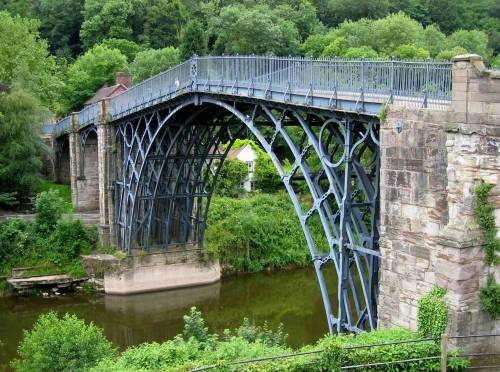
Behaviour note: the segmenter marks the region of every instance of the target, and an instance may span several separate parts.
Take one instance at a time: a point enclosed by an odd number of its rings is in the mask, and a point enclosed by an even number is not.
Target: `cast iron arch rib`
[[[120,248],[129,253],[136,248],[148,250],[156,249],[185,248],[187,244],[202,247],[208,210],[219,172],[232,145],[245,128],[251,132],[269,155],[279,174],[289,195],[306,239],[320,287],[330,332],[356,331],[377,328],[376,306],[378,265],[378,176],[379,172],[378,119],[353,113],[341,113],[329,110],[309,112],[299,107],[279,105],[262,101],[239,101],[207,94],[186,97],[174,106],[157,106],[117,123],[116,139],[120,146],[116,158],[122,158],[122,171],[116,182],[116,225]],[[330,299],[325,273],[330,268],[336,275],[339,295],[337,299]],[[294,181],[304,180],[312,201],[307,207],[299,198],[294,188]],[[294,159],[288,172],[276,149],[278,141]],[[322,228],[325,242],[317,242],[311,231],[313,222]],[[261,131],[264,126],[271,127],[272,136]],[[299,136],[291,136],[289,128],[295,128]]]

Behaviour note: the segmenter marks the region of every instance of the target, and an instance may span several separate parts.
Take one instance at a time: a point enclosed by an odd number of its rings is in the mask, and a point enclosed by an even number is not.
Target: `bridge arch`
[[[287,190],[304,233],[319,282],[330,332],[350,330],[375,329],[377,322],[376,308],[378,271],[378,183],[379,163],[377,118],[353,113],[316,110],[261,101],[247,101],[207,94],[190,95],[173,107],[156,107],[117,123],[116,137],[117,143],[116,160],[123,163],[121,174],[116,174],[116,222],[119,245],[130,253],[132,248],[150,249],[189,244],[203,245],[208,210],[219,172],[233,143],[244,130],[251,132],[272,160]],[[324,273],[328,267],[333,268],[338,279],[338,298],[334,312]],[[297,180],[305,182],[310,201],[307,206],[300,200],[294,185]],[[311,233],[311,224],[314,219],[321,226],[326,244],[318,244]],[[287,164],[285,159],[293,159],[293,164]]]

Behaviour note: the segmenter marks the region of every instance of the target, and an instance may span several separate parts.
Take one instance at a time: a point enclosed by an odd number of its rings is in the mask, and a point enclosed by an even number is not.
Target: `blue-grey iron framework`
[[[426,107],[448,105],[451,97],[451,64],[446,62],[358,61],[243,56],[223,57],[195,57],[163,73],[144,81],[111,100],[111,117],[115,130],[115,219],[119,247],[130,254],[133,248],[148,249],[194,246],[203,247],[208,209],[220,169],[234,141],[245,132],[252,133],[272,159],[287,190],[304,232],[319,282],[330,331],[356,331],[376,328],[377,316],[379,177],[379,110],[387,102]],[[82,148],[100,113],[96,105],[85,108],[78,115]],[[333,268],[337,274],[339,293],[334,313],[324,274],[326,268]],[[306,184],[310,198],[299,199],[295,189],[299,181]],[[324,239],[316,242],[310,229],[319,227],[324,231]],[[56,124],[55,132],[62,133],[71,125],[64,119]],[[294,159],[291,168],[286,166],[285,159]]]

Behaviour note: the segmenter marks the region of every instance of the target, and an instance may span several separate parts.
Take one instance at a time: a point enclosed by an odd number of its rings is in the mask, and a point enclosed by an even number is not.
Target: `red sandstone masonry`
[[[500,321],[493,321],[480,310],[479,289],[485,286],[487,274],[492,271],[500,281],[500,268],[488,268],[483,264],[482,233],[475,222],[474,209],[474,188],[480,178],[500,186],[500,73],[486,71],[480,57],[471,55],[456,58],[453,69],[453,103],[448,111],[424,109],[420,110],[390,107],[387,119],[381,126],[381,206],[380,247],[382,255],[380,277],[379,326],[403,326],[416,329],[418,300],[435,284],[446,287],[448,292],[446,297],[450,308],[449,333],[454,334],[500,333]],[[404,129],[398,134],[394,129],[398,120]],[[500,223],[500,209],[496,208],[497,223]],[[492,197],[500,206],[500,194]]]

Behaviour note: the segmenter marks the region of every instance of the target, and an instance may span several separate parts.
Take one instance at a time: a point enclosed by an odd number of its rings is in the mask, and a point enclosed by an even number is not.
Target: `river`
[[[48,298],[33,296],[0,298],[0,365],[6,365],[15,355],[17,346],[22,337],[22,329],[30,329],[39,315],[53,309],[62,314],[68,312],[102,327],[106,336],[116,345],[123,348],[149,341],[162,341],[167,340],[182,332],[183,326],[182,316],[189,312],[190,306],[196,306],[202,313],[211,332],[221,333],[226,328],[234,328],[240,325],[245,316],[254,322],[260,324],[267,320],[271,327],[276,327],[280,322],[284,324],[285,332],[289,334],[288,343],[296,347],[316,341],[328,331],[321,296],[313,268],[286,271],[233,276],[224,278],[218,283],[207,286],[127,296],[69,294]],[[328,278],[332,291],[335,287],[334,274]]]

